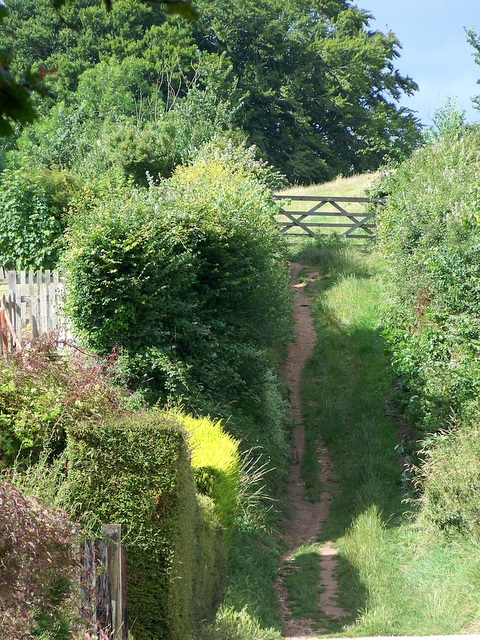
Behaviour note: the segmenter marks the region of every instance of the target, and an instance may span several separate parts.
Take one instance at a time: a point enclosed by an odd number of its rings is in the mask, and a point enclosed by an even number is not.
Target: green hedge
[[[422,434],[448,428],[452,417],[469,413],[476,402],[480,385],[479,355],[480,351],[480,266],[480,226],[479,222],[480,198],[480,132],[476,128],[464,131],[463,135],[431,141],[383,181],[381,189],[389,194],[386,207],[378,212],[378,231],[381,248],[386,256],[390,283],[390,308],[385,320],[385,334],[391,350],[407,415]]]
[[[456,127],[430,138],[425,146],[383,180],[379,188],[388,194],[388,203],[378,214],[378,231],[381,248],[386,258],[386,271],[389,281],[388,310],[384,319],[385,335],[397,378],[396,392],[409,422],[413,448],[420,449],[415,478],[415,487],[421,497],[419,522],[426,528],[433,527],[449,534],[478,535],[480,450],[478,444],[480,369],[480,130],[477,126],[461,130]]]
[[[68,309],[76,333],[94,350],[105,353],[120,345],[123,372],[131,387],[140,389],[151,401],[181,398],[187,409],[204,414],[218,415],[231,414],[242,409],[248,414],[256,410],[266,376],[287,334],[290,296],[285,258],[274,220],[275,208],[268,190],[242,169],[234,170],[221,158],[178,169],[173,177],[146,191],[126,191],[123,198],[105,202],[82,219],[69,235],[70,248],[64,260],[68,282]]]
[[[98,534],[102,523],[122,523],[127,559],[127,589],[130,627],[136,640],[172,639],[179,640],[189,638],[192,630],[201,620],[212,616],[221,597],[225,558],[220,526],[213,515],[213,506],[204,499],[197,501],[184,431],[176,420],[157,411],[120,416],[70,429],[66,451],[68,462],[67,478],[62,488],[63,503],[72,515],[94,534]]]

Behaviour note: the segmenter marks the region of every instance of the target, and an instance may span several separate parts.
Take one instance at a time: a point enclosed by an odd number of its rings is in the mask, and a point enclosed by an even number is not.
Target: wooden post
[[[83,603],[82,608],[82,616],[92,632],[104,632],[110,640],[127,640],[126,573],[125,550],[121,542],[121,525],[102,525],[102,539],[88,540],[80,545],[81,589]]]
[[[127,636],[126,582],[125,553],[121,543],[121,525],[118,524],[102,525],[102,536],[105,543],[106,551],[106,571],[108,582],[110,602],[110,613],[112,637],[113,640],[126,640]]]
[[[15,331],[14,327],[11,322],[5,301],[5,296],[2,296],[2,303],[1,307],[3,314],[3,319],[12,339],[12,343],[16,348],[21,349],[21,343]],[[3,334],[3,327],[2,332]],[[8,340],[7,345],[8,347]]]
[[[20,343],[22,339],[21,330],[21,292],[17,284],[17,273],[14,271],[8,271],[9,279],[9,307],[11,324]]]

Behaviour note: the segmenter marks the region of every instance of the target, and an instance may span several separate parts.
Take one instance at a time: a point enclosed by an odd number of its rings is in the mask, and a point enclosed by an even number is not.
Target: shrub
[[[382,188],[389,193],[387,205],[378,214],[378,230],[381,247],[387,259],[390,282],[390,305],[385,321],[385,335],[389,344],[395,369],[399,376],[403,402],[408,416],[422,434],[448,428],[452,413],[458,417],[477,399],[480,380],[478,365],[478,313],[480,306],[478,283],[478,214],[480,199],[478,184],[480,162],[480,139],[478,130],[474,129],[452,135],[449,128],[443,137],[439,134],[384,180]]]
[[[0,634],[3,640],[23,640],[44,635],[52,640],[68,640],[71,636],[69,628],[70,618],[74,610],[70,591],[75,578],[75,537],[72,532],[72,525],[65,513],[47,508],[34,499],[26,496],[8,482],[0,485],[0,510],[2,515],[0,519]]]
[[[419,522],[422,528],[474,537],[479,533],[478,469],[480,456],[478,442],[480,323],[479,213],[480,209],[480,130],[475,127],[461,129],[462,117],[443,110],[436,131],[430,132],[427,144],[385,179],[382,187],[389,193],[387,205],[378,213],[380,245],[387,259],[387,271],[390,281],[389,307],[385,319],[385,334],[398,380],[399,397],[414,434],[424,445],[416,475],[416,487],[421,498]]]
[[[113,382],[113,358],[102,359],[76,351],[59,355],[57,338],[52,333],[48,338],[35,340],[26,345],[22,351],[13,354],[0,362],[0,447],[1,463],[5,466],[11,466],[15,460],[34,462],[42,453],[47,456],[58,455],[64,449],[66,428],[81,420],[96,419],[105,412],[119,411],[127,399],[126,393]]]
[[[207,162],[213,159],[223,162],[234,171],[241,171],[260,182],[268,189],[274,190],[287,186],[287,181],[284,175],[275,169],[266,161],[259,158],[259,151],[255,144],[247,147],[244,138],[240,132],[231,132],[227,134],[218,134],[205,144],[199,148],[195,155],[195,161]]]
[[[286,270],[274,220],[274,208],[268,192],[256,181],[240,171],[234,172],[218,160],[176,170],[175,176],[146,192],[137,192],[126,199],[103,205],[70,234],[70,250],[65,259],[69,292],[68,309],[76,331],[91,348],[106,354],[117,344],[123,349],[123,364],[133,386],[147,386],[154,398],[165,400],[170,396],[182,396],[185,403],[193,409],[214,412],[215,406],[236,403],[263,380],[269,356],[286,334],[289,298]]]
[[[23,169],[6,169],[0,175],[0,224],[2,231],[0,235],[0,264],[9,269],[48,269],[56,266],[62,245],[61,240],[66,223],[66,211],[70,186],[67,174],[55,171]]]
[[[60,496],[65,507],[94,534],[98,534],[102,523],[113,522],[122,524],[127,556],[127,588],[131,629],[136,640],[159,638],[188,638],[198,615],[211,616],[220,598],[223,575],[224,552],[218,527],[212,516],[212,507],[204,500],[197,504],[185,436],[177,421],[158,411],[113,417],[69,428],[67,449],[68,471]]]

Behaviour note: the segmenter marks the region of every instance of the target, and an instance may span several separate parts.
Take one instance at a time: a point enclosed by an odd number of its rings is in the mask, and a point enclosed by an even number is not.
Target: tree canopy
[[[9,51],[8,65],[13,78],[20,78],[26,66],[51,94],[36,105],[41,117],[29,129],[22,126],[33,120],[31,112],[17,128],[14,137],[3,143],[16,157],[33,158],[45,166],[67,168],[85,163],[86,156],[111,165],[119,162],[124,171],[135,177],[148,171],[167,176],[176,163],[186,160],[193,150],[221,130],[240,130],[262,155],[293,182],[320,182],[336,175],[375,169],[388,158],[401,158],[410,152],[419,138],[419,123],[413,113],[397,103],[401,95],[416,92],[417,84],[394,68],[401,46],[394,34],[370,29],[371,14],[344,0],[319,0],[312,4],[304,0],[197,0],[198,20],[190,21],[169,13],[169,4],[136,0],[115,0],[107,12],[101,0],[54,1],[48,0],[9,0],[5,48]],[[45,77],[44,69],[57,71]]]

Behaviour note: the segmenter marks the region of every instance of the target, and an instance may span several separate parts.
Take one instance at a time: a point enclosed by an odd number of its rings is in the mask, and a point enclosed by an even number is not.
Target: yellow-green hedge
[[[179,415],[178,417],[186,429],[191,455],[191,462],[194,473],[197,489],[201,494],[211,497],[214,503],[214,513],[224,528],[226,542],[228,543],[233,529],[236,513],[239,485],[240,463],[239,442],[223,430],[221,421],[216,421],[206,417],[196,418],[191,416]]]

